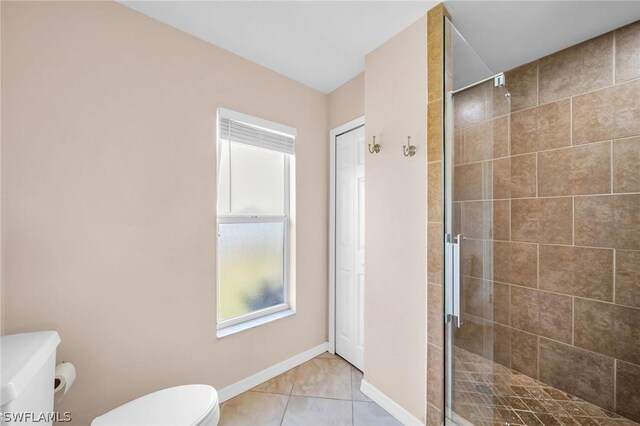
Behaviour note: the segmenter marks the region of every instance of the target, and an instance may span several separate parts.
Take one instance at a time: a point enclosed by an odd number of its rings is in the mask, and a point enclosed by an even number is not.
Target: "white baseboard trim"
[[[384,409],[405,426],[420,426],[425,424],[385,394],[380,390],[364,379],[362,379],[360,391]]]
[[[329,344],[326,342],[296,355],[288,359],[270,367],[226,387],[218,390],[218,396],[219,404],[251,389],[256,386],[293,368],[327,351]]]

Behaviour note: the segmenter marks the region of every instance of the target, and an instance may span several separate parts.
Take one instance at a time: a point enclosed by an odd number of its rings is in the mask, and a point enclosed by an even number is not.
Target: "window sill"
[[[217,330],[216,336],[218,339],[232,335],[240,332],[246,330],[257,327],[261,325],[294,315],[296,313],[291,309],[286,309],[281,311],[233,325]]]

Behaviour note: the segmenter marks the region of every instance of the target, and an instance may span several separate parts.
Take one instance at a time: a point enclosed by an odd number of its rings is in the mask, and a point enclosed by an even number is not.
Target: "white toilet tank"
[[[0,398],[1,425],[25,424],[51,425],[50,421],[35,421],[43,418],[32,417],[53,412],[53,405],[56,349],[60,341],[58,333],[54,331],[27,333],[9,335],[0,337],[0,377],[1,381]],[[5,422],[8,416],[23,416],[22,423],[11,417],[9,422]]]

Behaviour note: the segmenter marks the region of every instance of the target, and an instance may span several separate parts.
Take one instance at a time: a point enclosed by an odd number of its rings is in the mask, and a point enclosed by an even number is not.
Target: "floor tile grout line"
[[[353,373],[352,368],[353,368],[350,364],[349,367],[349,376],[350,390],[349,388],[351,399],[351,422],[352,426],[354,426],[355,422],[354,418],[355,416],[354,411],[353,390]]]
[[[287,402],[286,402],[285,406],[280,423],[280,426],[282,426],[283,422],[287,412],[289,402],[291,398],[291,396],[290,394],[287,398]]]
[[[289,392],[285,406],[285,410],[284,410],[280,424],[280,426],[282,426],[285,417],[288,409],[288,405],[290,401],[295,384],[297,380],[299,369],[298,371],[298,367],[293,367],[295,368],[294,372],[294,376],[290,387]],[[283,373],[284,374],[287,372]]]
[[[355,418],[354,409],[354,402],[355,401],[351,400],[351,422],[352,426],[356,425],[355,424],[355,423],[354,416]]]
[[[352,399],[337,398],[322,396],[309,395],[291,394],[290,396],[296,397],[309,398],[324,399],[328,400],[341,401],[352,401]]]

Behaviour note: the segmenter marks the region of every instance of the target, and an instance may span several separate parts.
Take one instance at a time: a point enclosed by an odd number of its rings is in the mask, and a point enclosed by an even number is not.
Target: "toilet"
[[[57,332],[51,331],[15,334],[0,337],[0,412],[4,413],[0,420],[0,425],[4,426],[17,423],[11,420],[14,415],[18,416],[24,413],[52,413],[54,406],[54,386],[56,351],[60,338]],[[52,419],[37,422],[38,425],[51,425]],[[26,419],[27,424],[37,424],[31,419]]]
[[[1,380],[0,393],[0,413],[52,413],[54,408],[54,385],[56,350],[61,338],[55,331],[15,334],[0,337]],[[218,424],[220,414],[217,391],[209,385],[194,384],[173,387],[157,391],[138,398],[112,410],[94,419],[91,424],[95,426],[107,425],[116,426],[214,426]],[[51,425],[51,421],[39,421],[37,425]],[[5,426],[5,416],[1,416],[0,425]]]
[[[220,417],[220,413],[216,389],[208,385],[193,384],[173,387],[157,391],[143,396],[114,409],[94,419],[90,425],[95,426],[156,426],[160,425],[209,426],[217,425]]]

